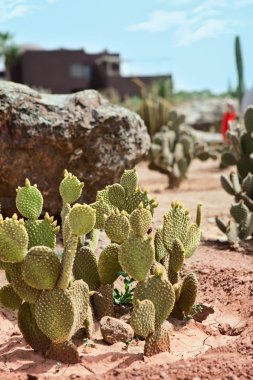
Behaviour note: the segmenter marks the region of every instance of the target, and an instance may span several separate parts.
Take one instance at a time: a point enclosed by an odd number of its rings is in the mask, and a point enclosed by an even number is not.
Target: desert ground
[[[138,169],[141,185],[157,197],[159,204],[154,216],[154,226],[161,224],[163,214],[167,211],[172,200],[182,201],[190,210],[194,219],[197,201],[203,202],[203,235],[201,244],[194,255],[187,261],[184,272],[195,271],[199,281],[198,303],[204,304],[204,310],[193,319],[185,322],[169,319],[173,326],[171,338],[171,352],[159,354],[150,358],[143,357],[143,342],[135,340],[128,345],[119,343],[109,346],[103,342],[98,330],[94,337],[95,347],[88,347],[81,342],[79,349],[82,361],[76,365],[67,365],[48,360],[33,351],[23,340],[16,323],[16,314],[0,309],[0,379],[65,379],[110,380],[146,379],[191,380],[220,379],[235,380],[253,379],[253,257],[250,243],[232,247],[227,244],[223,235],[216,226],[214,219],[215,215],[227,217],[232,199],[220,186],[220,175],[219,162],[210,160],[205,163],[195,160],[188,173],[188,178],[182,185],[180,189],[174,190],[167,189],[167,177],[148,169],[146,161],[139,164]],[[1,284],[7,282],[1,272]],[[103,245],[103,236],[99,244]],[[228,173],[231,169],[222,171]]]

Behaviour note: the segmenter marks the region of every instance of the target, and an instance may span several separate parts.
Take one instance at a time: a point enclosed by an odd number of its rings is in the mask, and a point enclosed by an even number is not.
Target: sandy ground
[[[122,342],[109,346],[104,343],[98,330],[94,336],[95,348],[80,345],[81,363],[76,365],[66,365],[47,360],[32,351],[24,342],[17,327],[15,314],[2,309],[0,313],[0,379],[72,379],[120,379],[174,379],[183,380],[226,379],[230,380],[245,379],[253,379],[253,255],[251,256],[251,246],[247,246],[247,255],[242,248],[229,248],[214,222],[214,215],[227,216],[232,199],[221,189],[219,181],[220,172],[216,161],[201,162],[195,161],[190,169],[188,178],[178,190],[167,190],[167,177],[147,169],[146,163],[141,163],[138,168],[141,185],[149,189],[152,195],[156,195],[159,205],[155,213],[155,227],[162,223],[162,216],[167,211],[172,200],[181,200],[190,210],[192,215],[195,215],[196,204],[200,200],[204,206],[203,229],[203,242],[193,257],[186,262],[185,272],[193,271],[198,275],[200,289],[197,301],[206,306],[207,312],[203,321],[191,320],[187,322],[171,321],[174,327],[171,338],[171,353],[163,353],[148,359],[143,357],[143,341],[134,341],[127,347]],[[1,283],[6,280],[1,275]]]

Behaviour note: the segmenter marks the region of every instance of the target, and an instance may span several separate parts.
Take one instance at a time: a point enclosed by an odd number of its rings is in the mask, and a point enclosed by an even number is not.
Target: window
[[[79,79],[83,78],[87,80],[90,80],[91,76],[91,67],[87,65],[78,63],[74,63],[70,65],[69,69],[70,77],[73,78],[79,78]]]

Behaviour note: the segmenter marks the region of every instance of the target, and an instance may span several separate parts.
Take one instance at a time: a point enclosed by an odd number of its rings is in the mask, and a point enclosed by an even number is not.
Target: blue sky
[[[83,48],[89,52],[96,52],[106,48],[110,51],[120,53],[123,59],[122,68],[122,74],[160,74],[173,73],[176,89],[197,90],[207,88],[215,92],[226,91],[229,80],[234,86],[236,82],[236,72],[234,54],[234,35],[240,35],[244,61],[245,81],[248,87],[253,86],[253,0],[91,0],[0,0],[0,30],[14,32],[17,43],[22,44],[30,43],[47,48]]]

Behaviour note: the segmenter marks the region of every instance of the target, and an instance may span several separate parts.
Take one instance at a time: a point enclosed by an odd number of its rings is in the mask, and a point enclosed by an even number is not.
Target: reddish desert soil
[[[240,247],[229,247],[214,223],[214,215],[227,216],[232,199],[221,189],[219,181],[220,173],[217,162],[213,161],[201,162],[195,161],[190,169],[188,177],[179,190],[168,190],[166,177],[156,172],[148,170],[146,163],[141,163],[138,167],[141,185],[148,188],[152,195],[156,195],[160,205],[155,214],[155,226],[161,224],[163,215],[168,209],[171,201],[176,199],[184,202],[194,216],[197,201],[203,202],[204,208],[202,244],[192,258],[188,260],[184,269],[185,272],[193,271],[197,274],[199,281],[198,301],[206,306],[206,318],[201,322],[193,320],[186,322],[170,321],[173,325],[171,340],[171,352],[157,355],[151,358],[143,358],[143,342],[134,341],[127,348],[122,342],[109,346],[104,343],[98,330],[94,338],[95,348],[86,348],[83,344],[78,348],[82,357],[80,365],[66,365],[47,360],[31,350],[24,342],[17,327],[15,314],[0,309],[0,379],[85,379],[90,380],[101,379],[116,379],[120,380],[135,379],[173,379],[183,380],[226,379],[230,380],[245,379],[253,379],[253,258],[251,244]],[[4,277],[1,273],[0,283],[5,283]]]

